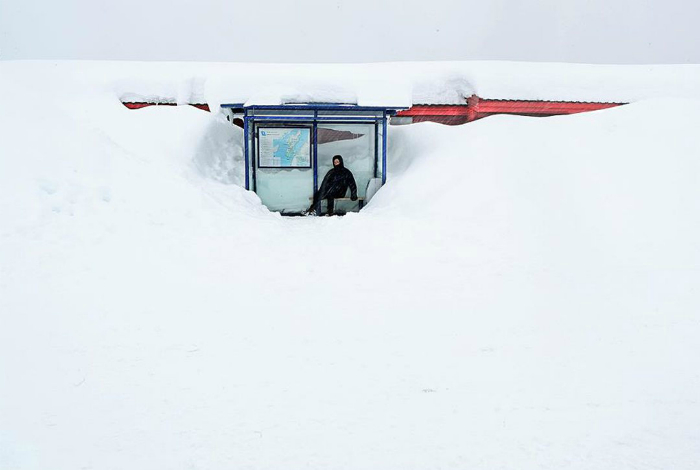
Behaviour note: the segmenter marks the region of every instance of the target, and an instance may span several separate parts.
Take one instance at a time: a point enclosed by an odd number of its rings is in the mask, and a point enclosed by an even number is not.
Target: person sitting
[[[348,187],[350,188],[352,201],[357,201],[357,186],[353,175],[351,171],[344,167],[343,159],[341,155],[335,155],[333,158],[333,168],[329,170],[325,176],[319,189],[314,196],[312,204],[306,214],[312,214],[320,210],[323,198],[327,200],[327,215],[333,215],[334,205],[334,199],[345,197]]]

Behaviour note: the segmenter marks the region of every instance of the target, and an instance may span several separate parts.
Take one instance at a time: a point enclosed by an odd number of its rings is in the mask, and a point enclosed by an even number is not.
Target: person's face
[[[340,163],[340,160],[336,158],[337,159],[333,159],[333,165],[337,167]]]

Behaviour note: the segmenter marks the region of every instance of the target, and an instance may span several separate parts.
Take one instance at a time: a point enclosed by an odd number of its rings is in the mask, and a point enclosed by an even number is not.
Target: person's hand
[[[357,195],[352,195],[351,197],[351,201],[356,201],[358,199]]]

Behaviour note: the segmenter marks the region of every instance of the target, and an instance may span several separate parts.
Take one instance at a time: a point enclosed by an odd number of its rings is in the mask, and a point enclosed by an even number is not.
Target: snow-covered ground
[[[0,63],[0,468],[7,469],[371,469],[694,469],[700,460],[700,210],[700,81],[681,99],[676,88],[649,100],[601,112],[543,119],[497,116],[459,127],[423,124],[390,129],[389,180],[363,212],[339,218],[283,218],[264,209],[256,195],[240,189],[240,132],[219,115],[184,106],[128,110],[119,103],[119,64],[84,63],[85,75],[65,72],[77,64],[24,63]],[[683,82],[684,66],[666,74]],[[499,64],[515,78],[518,65]]]

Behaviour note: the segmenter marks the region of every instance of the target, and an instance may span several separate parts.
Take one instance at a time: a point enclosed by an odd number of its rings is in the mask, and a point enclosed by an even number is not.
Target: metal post
[[[314,196],[318,188],[318,178],[317,151],[318,147],[317,136],[317,119],[318,111],[314,111],[313,132],[313,174]]]
[[[314,201],[318,190],[318,158],[317,154],[318,146],[317,134],[318,128],[318,110],[314,110],[313,131],[313,154],[312,158],[313,172],[313,187],[312,202]],[[321,211],[322,201],[320,201],[314,208],[317,216],[321,216]]]
[[[378,167],[379,153],[378,144],[379,146],[379,138],[378,134],[379,130],[378,123],[375,118],[374,127],[374,132],[375,136],[374,143],[374,169],[373,178],[377,178]]]
[[[256,147],[256,131],[257,133],[255,122],[255,114],[252,119],[252,127],[251,138],[252,150],[251,148],[252,168],[253,191],[257,193],[257,177],[256,166],[257,162]]]
[[[385,184],[387,175],[387,115],[386,111],[383,111],[383,117],[382,126],[383,130],[382,141],[382,184]]]
[[[250,189],[249,178],[249,130],[247,110],[244,110],[244,150],[245,172],[245,189],[248,190]]]

